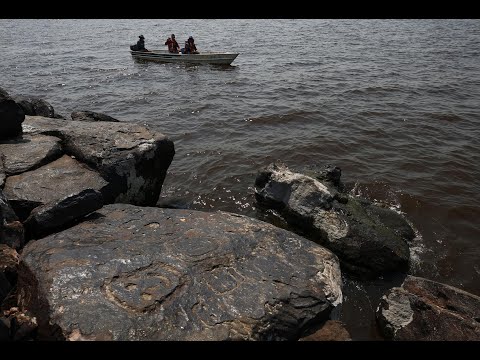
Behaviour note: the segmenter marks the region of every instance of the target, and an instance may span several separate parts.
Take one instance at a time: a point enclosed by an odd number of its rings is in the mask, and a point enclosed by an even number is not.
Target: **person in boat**
[[[191,53],[190,49],[190,46],[188,42],[189,41],[185,41],[184,48],[181,49],[181,53],[184,54],[189,54]]]
[[[145,48],[145,44],[144,39],[145,39],[143,35],[141,35],[140,34],[139,39],[135,45],[131,45],[130,48],[133,51],[145,51],[147,52],[150,51]]]
[[[172,53],[178,53],[180,48],[175,38],[175,35],[173,34],[169,37],[165,43],[168,47],[169,52]]]
[[[143,35],[140,35],[136,45],[137,45],[137,51],[150,51],[145,48],[145,39]]]
[[[194,38],[191,36],[190,35],[187,41],[189,46],[189,50],[191,54],[198,54],[198,52],[196,46],[194,42]]]

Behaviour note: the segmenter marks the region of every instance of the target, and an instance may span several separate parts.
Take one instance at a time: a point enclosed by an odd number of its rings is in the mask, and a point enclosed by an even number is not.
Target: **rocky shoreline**
[[[119,121],[107,115],[87,111],[73,112],[70,120],[59,114],[44,100],[20,95],[12,96],[0,88],[0,340],[264,340],[343,341],[352,339],[344,324],[331,316],[343,304],[342,276],[366,281],[393,274],[404,276],[403,285],[387,290],[376,308],[377,327],[385,340],[480,340],[480,297],[451,286],[409,275],[410,251],[415,234],[410,224],[398,213],[345,193],[341,181],[341,169],[330,165],[307,171],[294,171],[278,161],[259,171],[255,183],[255,195],[258,206],[266,214],[261,220],[222,211],[209,212],[155,207],[168,169],[175,156],[174,144],[167,136],[139,125]]]

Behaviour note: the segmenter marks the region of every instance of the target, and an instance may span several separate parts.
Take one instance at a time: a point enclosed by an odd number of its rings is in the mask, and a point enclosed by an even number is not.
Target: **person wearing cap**
[[[173,34],[169,37],[165,43],[168,47],[169,52],[172,53],[178,53],[180,48],[175,38],[175,35]]]
[[[144,39],[145,39],[143,35],[141,35],[140,34],[139,39],[137,42],[137,51],[150,51],[145,48],[145,43]]]

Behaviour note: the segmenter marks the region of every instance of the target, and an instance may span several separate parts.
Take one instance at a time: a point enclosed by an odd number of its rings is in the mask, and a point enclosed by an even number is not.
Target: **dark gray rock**
[[[8,97],[0,97],[0,139],[4,139],[13,138],[22,134],[22,123],[25,118],[25,114],[23,110],[15,101]]]
[[[96,172],[67,155],[65,155],[60,158],[35,170],[8,177],[4,189],[4,193],[18,216],[22,222],[28,217],[33,209],[39,206],[52,202],[56,202],[72,194],[76,194],[86,189],[94,189],[100,191],[109,184]]]
[[[366,278],[376,277],[387,272],[408,270],[410,256],[407,241],[412,240],[415,235],[408,223],[398,214],[390,210],[378,207],[365,200],[355,198],[339,192],[331,182],[325,184],[314,178],[290,171],[284,164],[271,164],[257,175],[255,186],[255,196],[260,207],[278,212],[294,231],[328,248],[338,255],[342,263],[342,267],[359,277]],[[337,181],[335,176],[325,175]],[[338,174],[336,167],[331,171]]]
[[[20,249],[24,244],[24,228],[22,224],[14,211],[11,206],[7,198],[0,188],[0,244],[5,244],[15,249]]]
[[[62,155],[62,149],[60,139],[52,136],[38,135],[33,136],[25,135],[20,138],[10,140],[0,143],[0,154],[3,154],[5,172],[8,176],[22,173],[26,171],[33,170],[58,158]]]
[[[8,246],[4,244],[0,244],[0,305],[5,298],[12,289],[16,285],[17,279],[17,270],[19,261],[19,257],[16,251]]]
[[[33,210],[25,221],[24,225],[28,238],[40,238],[70,225],[81,219],[86,215],[102,207],[103,205],[103,199],[102,195],[99,191],[92,189],[87,189],[74,194],[71,194],[60,200],[48,203]]]
[[[328,250],[297,235],[258,220],[235,214],[220,212],[211,213],[189,210],[165,209],[116,204],[105,206],[97,212],[90,215],[88,220],[66,230],[27,244],[22,253],[19,269],[18,296],[20,309],[29,309],[38,322],[38,339],[57,338],[75,340],[158,340],[297,339],[304,328],[313,322],[325,320],[332,309],[342,301],[341,276],[337,257]]]
[[[381,208],[369,202],[351,197],[346,205],[335,202],[331,212],[325,212],[315,219],[314,228],[326,230],[325,245],[338,255],[341,259],[343,268],[359,277],[375,277],[390,272],[408,272],[410,253],[407,241],[414,239],[414,233],[406,221],[398,214],[391,210]],[[398,228],[388,226],[393,224],[402,224]],[[384,218],[392,221],[384,222]],[[406,238],[402,235],[412,236]],[[410,231],[406,230],[407,226]]]
[[[402,286],[393,288],[383,296],[377,309],[377,322],[383,334],[387,339],[400,340],[418,340],[423,341],[427,340],[440,341],[476,341],[480,340],[480,297],[448,285],[417,277],[407,276]]]
[[[110,116],[104,114],[91,111],[76,111],[71,113],[71,116],[72,120],[79,121],[85,121],[94,122],[98,121],[111,122],[118,122],[120,121]]]
[[[27,116],[23,130],[31,134],[40,133],[54,135],[61,138],[66,153],[73,155],[80,161],[97,170],[109,184],[102,191],[105,203],[119,202],[154,206],[158,200],[166,173],[175,153],[173,142],[163,134],[151,131],[140,125],[129,123],[66,121]]]
[[[18,95],[12,97],[23,110],[25,115],[34,116],[40,116],[52,118],[56,118],[54,108],[48,102],[42,99],[36,97],[30,96]]]

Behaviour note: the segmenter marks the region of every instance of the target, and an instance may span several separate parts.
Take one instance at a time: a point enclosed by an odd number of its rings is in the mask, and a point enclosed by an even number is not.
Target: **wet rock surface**
[[[372,278],[388,272],[408,270],[410,253],[407,241],[412,240],[416,234],[403,217],[391,210],[380,208],[363,199],[358,199],[341,192],[341,188],[334,186],[340,183],[338,168],[333,167],[320,174],[315,178],[290,171],[284,164],[271,164],[257,175],[255,186],[255,197],[260,207],[277,211],[294,231],[328,248],[338,255],[344,269],[361,278]],[[325,183],[319,182],[319,178],[326,178]]]
[[[480,297],[451,286],[419,277],[407,276],[401,287],[396,287],[387,292],[381,300],[377,310],[377,321],[382,332],[387,339],[400,340],[453,340],[457,341],[480,340]]]
[[[299,236],[255,219],[224,212],[211,213],[188,210],[150,208],[119,204],[105,206],[89,216],[88,220],[64,231],[27,244],[23,251],[19,268],[18,297],[20,309],[29,309],[38,322],[38,338],[116,340],[160,340],[297,339],[303,329],[311,323],[326,320],[332,308],[342,302],[340,270],[337,257],[328,250]]]

